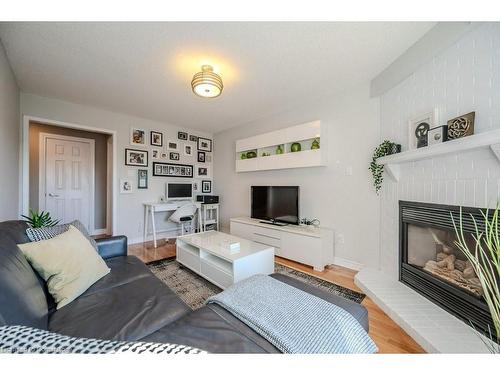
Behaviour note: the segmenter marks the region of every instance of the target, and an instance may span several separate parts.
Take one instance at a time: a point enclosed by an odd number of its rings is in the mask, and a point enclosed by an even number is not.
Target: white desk
[[[144,230],[143,239],[145,243],[147,241],[148,229],[148,222],[150,217],[151,223],[152,231],[154,247],[157,248],[157,234],[155,222],[155,212],[171,212],[175,211],[180,207],[186,203],[186,201],[180,201],[178,202],[149,202],[143,203],[144,207]],[[202,225],[201,227],[202,220],[201,211],[201,202],[189,202],[194,204],[197,208],[198,224],[198,228],[201,232]]]

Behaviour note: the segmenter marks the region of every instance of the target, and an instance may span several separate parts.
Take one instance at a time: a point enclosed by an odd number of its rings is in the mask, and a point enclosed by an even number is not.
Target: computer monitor
[[[193,200],[193,191],[191,183],[184,183],[166,182],[166,188],[165,195],[167,200]]]

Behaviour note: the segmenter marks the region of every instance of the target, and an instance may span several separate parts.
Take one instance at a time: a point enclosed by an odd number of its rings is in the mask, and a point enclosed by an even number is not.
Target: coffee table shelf
[[[256,274],[270,274],[274,272],[274,248],[272,247],[227,234],[215,231],[210,231],[177,237],[177,261],[209,281],[223,289],[237,282]],[[239,251],[230,251],[229,244],[239,242],[240,246]]]

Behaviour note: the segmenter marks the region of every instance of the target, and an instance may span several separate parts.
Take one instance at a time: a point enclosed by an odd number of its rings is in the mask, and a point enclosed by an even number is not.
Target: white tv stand
[[[258,220],[244,217],[230,218],[230,231],[232,235],[238,236],[255,242],[274,247],[275,251],[275,255],[302,263],[313,267],[317,271],[322,271],[326,265],[332,264],[334,259],[334,233],[332,229],[322,227],[290,225],[284,226],[278,226],[270,224],[262,223]]]

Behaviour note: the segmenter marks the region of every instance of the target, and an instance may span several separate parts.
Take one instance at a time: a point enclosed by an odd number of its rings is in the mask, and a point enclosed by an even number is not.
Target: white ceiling
[[[286,110],[306,101],[341,92],[349,88],[372,79],[432,27],[435,23],[389,23],[211,23],[0,23],[0,36],[22,91],[95,106],[160,121],[212,132],[216,132]],[[197,97],[191,92],[190,81],[202,63],[211,63],[222,77],[225,87],[221,97],[214,99],[204,99]]]

